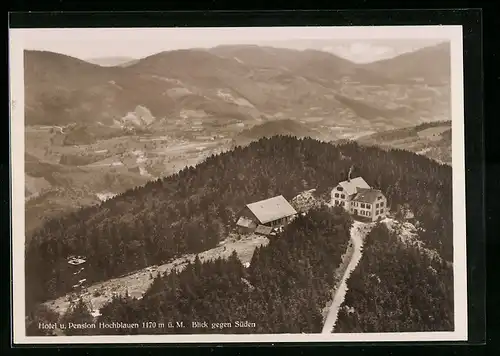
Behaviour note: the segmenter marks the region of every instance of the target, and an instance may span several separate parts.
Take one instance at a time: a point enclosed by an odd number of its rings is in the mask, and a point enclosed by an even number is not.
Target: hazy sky
[[[390,57],[447,40],[454,26],[406,26],[402,27],[376,26],[372,27],[284,27],[262,28],[141,28],[129,29],[123,28],[91,29],[16,29],[11,32],[16,32],[15,41],[22,40],[24,49],[46,50],[65,54],[82,59],[88,59],[104,57],[123,57],[140,58],[163,51],[187,48],[207,48],[227,44],[252,44],[299,49],[314,49],[328,51],[356,62],[368,62]]]

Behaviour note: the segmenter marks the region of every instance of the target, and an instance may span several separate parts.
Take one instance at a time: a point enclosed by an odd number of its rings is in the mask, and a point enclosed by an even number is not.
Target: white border
[[[462,26],[367,26],[365,27],[283,27],[261,28],[177,28],[49,29],[10,29],[10,63],[11,117],[12,200],[13,298],[13,343],[20,344],[129,343],[213,343],[340,342],[409,341],[467,341],[467,285],[466,262],[465,166],[462,37]],[[24,270],[25,215],[24,210],[24,74],[23,66],[24,58],[23,51],[33,39],[42,36],[74,36],[76,41],[87,35],[118,36],[133,39],[158,38],[160,32],[163,37],[170,35],[177,39],[198,36],[206,38],[238,38],[241,42],[250,41],[304,39],[441,39],[451,41],[452,136],[453,202],[454,290],[454,301],[455,331],[450,332],[327,334],[256,334],[234,335],[221,334],[187,335],[154,335],[100,336],[59,336],[31,337],[25,335]]]

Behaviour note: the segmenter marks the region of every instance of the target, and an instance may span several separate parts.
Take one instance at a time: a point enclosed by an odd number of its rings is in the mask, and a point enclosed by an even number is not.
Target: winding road
[[[334,295],[333,300],[323,326],[322,333],[332,333],[338,317],[339,310],[344,301],[348,289],[347,286],[347,281],[351,274],[358,264],[362,256],[362,248],[365,237],[374,225],[355,221],[350,232],[352,245],[354,249],[350,260],[339,285]]]

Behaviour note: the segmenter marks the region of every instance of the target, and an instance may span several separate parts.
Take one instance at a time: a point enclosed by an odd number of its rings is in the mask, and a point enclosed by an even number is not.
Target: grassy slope
[[[427,123],[412,127],[386,131],[362,137],[357,139],[358,143],[366,145],[372,145],[390,148],[404,149],[413,152],[418,153],[445,163],[451,164],[451,122],[438,122],[434,123]]]

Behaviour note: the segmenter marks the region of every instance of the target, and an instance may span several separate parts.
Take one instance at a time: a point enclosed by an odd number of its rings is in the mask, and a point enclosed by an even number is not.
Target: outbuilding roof
[[[266,224],[266,223],[297,214],[296,210],[292,207],[288,201],[281,195],[275,197],[253,203],[247,205],[248,209],[254,214],[261,224]]]

